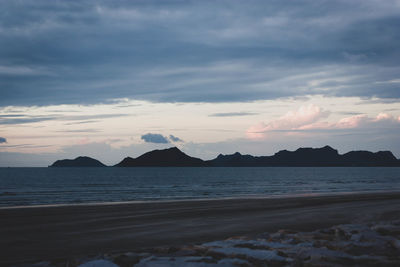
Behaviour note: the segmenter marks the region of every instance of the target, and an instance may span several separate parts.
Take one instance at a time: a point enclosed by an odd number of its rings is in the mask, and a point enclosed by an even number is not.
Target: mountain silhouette
[[[231,155],[220,155],[215,159],[208,161],[209,165],[218,167],[219,166],[240,166],[244,167],[249,166],[260,166],[258,167],[267,166],[335,166],[339,164],[340,160],[340,156],[337,151],[329,146],[327,146],[320,148],[300,148],[295,151],[282,150],[276,153],[272,156],[262,156],[256,157],[249,155],[242,155],[237,152]]]
[[[120,167],[137,167],[148,166],[171,167],[197,167],[206,166],[206,163],[202,160],[197,158],[191,157],[187,155],[181,151],[176,147],[160,150],[154,150],[146,153],[136,158],[127,157],[115,166]]]
[[[390,151],[382,151],[374,153],[367,151],[352,151],[342,155],[339,154],[337,150],[329,146],[327,146],[320,148],[300,148],[294,151],[281,150],[272,156],[261,156],[257,157],[249,155],[242,155],[237,152],[230,155],[224,155],[220,154],[217,158],[207,161],[209,166],[222,167],[276,167],[280,166],[285,167],[326,167],[369,166],[400,166],[400,160],[396,159]]]
[[[352,151],[342,155],[342,161],[344,166],[400,166],[400,160],[396,159],[394,155],[389,151],[381,151],[374,153],[367,151]]]
[[[260,162],[260,158],[263,158],[261,157],[255,157],[251,155],[242,155],[241,153],[237,152],[236,153],[229,155],[227,155],[219,154],[218,157],[212,160],[206,161],[207,162],[209,166],[220,167],[230,167],[235,166],[240,167],[261,166]]]
[[[95,159],[89,157],[81,156],[74,159],[70,159],[58,160],[51,165],[50,167],[105,167],[106,165]]]
[[[219,154],[215,159],[204,161],[202,159],[191,157],[184,153],[176,147],[160,150],[154,150],[146,153],[136,158],[127,157],[114,167],[204,167],[208,166],[213,167],[358,167],[389,167],[400,166],[400,161],[389,151],[369,152],[371,151],[353,151],[343,154],[339,154],[337,150],[329,146],[325,146],[321,148],[300,148],[294,151],[282,150],[271,156],[261,156],[243,155],[238,152],[228,155]],[[58,160],[49,167],[101,167],[106,166],[99,161],[88,157],[79,157],[73,160]]]

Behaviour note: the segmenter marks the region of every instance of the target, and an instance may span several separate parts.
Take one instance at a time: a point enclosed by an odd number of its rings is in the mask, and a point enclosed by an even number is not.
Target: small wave
[[[110,183],[85,183],[81,184],[81,186],[88,187],[96,187],[111,186],[114,184]]]
[[[15,192],[2,192],[1,191],[0,196],[15,196],[18,194]]]

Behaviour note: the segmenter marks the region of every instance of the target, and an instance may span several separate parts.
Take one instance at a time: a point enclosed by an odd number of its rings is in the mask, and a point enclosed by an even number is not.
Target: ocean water
[[[0,168],[0,207],[13,206],[60,204],[92,203],[159,200],[171,200],[217,198],[254,197],[267,197],[358,192],[387,191],[400,191],[400,168],[396,167],[391,168],[371,167],[367,168],[359,167],[333,167],[264,167],[234,168],[228,167],[208,168],[152,168]]]

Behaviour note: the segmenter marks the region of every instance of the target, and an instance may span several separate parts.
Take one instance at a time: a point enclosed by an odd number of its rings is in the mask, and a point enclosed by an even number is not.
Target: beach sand
[[[0,265],[5,266],[27,262],[52,261],[110,253],[134,251],[138,252],[156,248],[185,246],[226,239],[235,236],[254,236],[267,232],[273,233],[281,229],[291,229],[297,231],[313,231],[341,224],[364,224],[372,222],[400,220],[400,193],[361,193],[337,195],[270,198],[202,200],[88,205],[75,205],[40,207],[0,208],[0,244],[1,252]]]

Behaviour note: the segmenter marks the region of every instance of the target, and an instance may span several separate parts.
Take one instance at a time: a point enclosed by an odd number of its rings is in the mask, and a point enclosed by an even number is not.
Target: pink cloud
[[[341,129],[345,128],[349,129],[350,128],[358,128],[381,127],[385,127],[398,126],[400,122],[400,120],[389,114],[385,113],[380,113],[375,117],[369,117],[366,115],[360,115],[344,118],[340,120],[336,123],[331,125],[330,128],[337,128]]]
[[[298,134],[313,130],[326,130],[349,129],[357,129],[384,128],[400,127],[400,117],[397,118],[387,113],[380,113],[375,117],[370,117],[364,114],[343,118],[336,122],[321,121],[321,119],[326,118],[330,112],[326,111],[319,107],[314,105],[309,105],[298,109],[297,111],[291,111],[279,118],[268,123],[260,123],[249,128],[246,132],[247,137],[250,139],[260,139],[268,137],[268,133],[280,131],[285,132],[285,134]]]
[[[330,125],[326,128],[356,128],[363,124],[364,124],[370,119],[367,115],[361,114],[363,115],[357,115],[341,119],[336,123]]]
[[[247,137],[251,139],[256,139],[265,137],[266,132],[270,131],[283,130],[294,130],[306,127],[309,125],[311,125],[321,119],[329,116],[330,112],[324,110],[316,105],[311,104],[307,106],[301,106],[298,110],[294,111],[290,111],[283,116],[279,118],[268,123],[260,123],[256,125],[249,128],[246,133]]]

